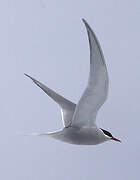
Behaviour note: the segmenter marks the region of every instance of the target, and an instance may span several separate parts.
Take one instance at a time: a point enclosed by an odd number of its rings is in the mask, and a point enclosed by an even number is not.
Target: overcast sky
[[[0,130],[0,179],[5,180],[54,180],[58,179],[65,180],[104,180],[109,179],[118,180],[130,180],[139,178],[140,156],[140,102],[140,25],[139,21],[140,17],[140,4],[138,0],[108,0],[104,1],[100,0],[66,0],[6,0],[0,2],[0,45],[1,49],[0,58],[0,110],[1,121]],[[104,53],[105,58],[109,73],[110,85],[108,99],[99,112],[97,119],[98,126],[110,131],[116,137],[122,140],[122,144],[115,142],[107,142],[103,144],[95,146],[78,146],[64,143],[53,139],[37,137],[30,137],[18,135],[35,132],[46,132],[56,130],[62,128],[61,117],[59,107],[26,77],[25,78],[24,73],[31,75],[70,100],[77,103],[86,85],[88,76],[89,66],[89,49],[87,35],[85,28],[81,20],[82,18],[86,19],[95,32],[99,40]]]

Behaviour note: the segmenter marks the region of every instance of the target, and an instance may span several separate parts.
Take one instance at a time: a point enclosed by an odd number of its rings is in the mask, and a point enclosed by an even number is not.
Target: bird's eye
[[[104,134],[110,137],[113,137],[111,133],[105,130],[100,128],[103,132]]]

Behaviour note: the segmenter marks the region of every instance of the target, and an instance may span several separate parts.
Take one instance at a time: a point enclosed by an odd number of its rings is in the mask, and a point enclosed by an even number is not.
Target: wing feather
[[[99,109],[105,101],[107,97],[108,91],[108,74],[107,69],[104,58],[103,53],[101,49],[100,45],[93,31],[86,21],[83,19],[84,24],[85,24],[88,35],[90,50],[90,71],[89,75],[88,84],[78,104],[77,104],[75,112],[73,118],[72,125],[77,126],[95,126],[95,122],[97,113]]]
[[[28,77],[39,87],[50,97],[58,104],[60,105],[61,109],[62,118],[63,124],[65,127],[68,127],[71,123],[75,109],[76,105],[70,101],[58,94],[56,92],[49,88],[45,85],[38,81],[32,77],[26,74],[24,74]]]

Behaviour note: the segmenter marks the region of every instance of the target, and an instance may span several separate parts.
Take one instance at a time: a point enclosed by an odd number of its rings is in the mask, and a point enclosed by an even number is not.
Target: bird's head
[[[116,141],[121,142],[120,140],[114,137],[113,137],[111,133],[105,130],[100,128],[108,140],[112,140]]]

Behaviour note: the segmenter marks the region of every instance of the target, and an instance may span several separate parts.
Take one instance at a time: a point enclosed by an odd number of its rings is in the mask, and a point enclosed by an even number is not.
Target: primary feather
[[[88,84],[78,104],[77,104],[72,123],[73,126],[81,127],[82,126],[95,126],[95,122],[97,113],[99,109],[105,101],[107,97],[108,91],[108,74],[107,69],[102,51],[99,43],[94,33],[86,21],[83,19],[84,24],[85,24],[88,35],[89,42],[90,48],[90,70]]]
[[[39,87],[50,97],[61,107],[61,111],[63,123],[64,126],[67,127],[71,124],[72,119],[75,109],[75,107],[76,105],[70,101],[60,95],[51,89],[49,88],[45,85],[40,82],[32,77],[26,74],[24,74],[28,77]]]

